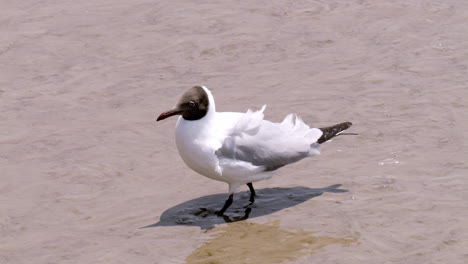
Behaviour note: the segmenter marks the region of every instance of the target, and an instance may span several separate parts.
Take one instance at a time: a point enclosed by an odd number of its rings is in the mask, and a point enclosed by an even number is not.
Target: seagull
[[[271,178],[274,172],[280,168],[308,157],[320,154],[319,148],[321,144],[340,134],[351,126],[352,122],[346,122],[323,128],[311,128],[294,114],[288,114],[281,123],[275,123],[264,119],[265,104],[258,112],[249,109],[246,113],[234,112],[216,112],[214,97],[211,92],[204,86],[194,86],[186,91],[173,109],[160,114],[156,121],[160,121],[175,115],[179,115],[175,131],[176,144],[180,155],[187,166],[196,172],[211,179],[228,183],[228,198],[217,215],[222,217],[234,200],[234,194],[239,187],[246,184],[250,191],[250,205],[254,203],[256,194],[252,183]]]

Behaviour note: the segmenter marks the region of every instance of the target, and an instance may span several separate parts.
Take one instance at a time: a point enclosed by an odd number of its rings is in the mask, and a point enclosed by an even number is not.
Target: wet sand
[[[0,6],[0,188],[0,263],[210,263],[370,263],[468,263],[468,217],[468,119],[468,36],[467,31],[468,3],[462,0],[444,1],[261,1],[250,2],[184,1],[45,1],[1,1]],[[267,104],[266,118],[277,122],[290,112],[298,113],[310,126],[320,127],[347,121],[355,123],[350,131],[361,135],[340,137],[323,146],[322,155],[304,160],[281,170],[270,180],[254,184],[261,194],[247,215],[243,206],[247,200],[246,187],[242,189],[228,215],[228,221],[249,219],[229,224],[212,214],[224,201],[228,185],[198,175],[184,165],[175,148],[174,129],[176,118],[154,123],[157,115],[173,106],[181,92],[194,85],[205,85],[213,91],[219,111],[244,111]],[[257,237],[289,241],[275,261],[254,250],[242,251],[241,245],[265,246],[267,250],[279,250],[270,241],[260,242]],[[244,230],[262,230],[262,236],[236,236]],[[237,251],[247,254],[235,262],[232,257]],[[229,253],[213,245],[231,245]]]

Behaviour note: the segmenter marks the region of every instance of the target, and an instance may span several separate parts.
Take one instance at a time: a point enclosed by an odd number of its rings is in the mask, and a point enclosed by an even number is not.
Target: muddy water
[[[194,259],[194,249],[206,249],[223,259],[216,246],[234,244],[226,234],[236,236],[236,231],[247,237],[242,241],[257,248],[272,248],[282,262],[363,264],[362,263],[468,263],[468,0],[257,0],[257,1],[175,1],[134,0],[55,1],[45,0],[0,1],[0,263],[134,263],[182,264],[187,258]],[[321,155],[283,168],[272,179],[254,184],[261,194],[247,221],[266,222],[278,219],[287,230],[254,224],[226,225],[223,219],[208,215],[206,218],[192,213],[202,206],[210,210],[218,210],[226,198],[227,184],[209,180],[188,169],[180,158],[174,142],[175,119],[155,125],[155,116],[173,107],[181,92],[194,85],[205,85],[213,91],[218,111],[244,111],[267,104],[266,119],[278,121],[290,113],[298,113],[308,125],[322,127],[349,120],[354,124],[350,131],[361,135],[341,137],[323,146]],[[347,239],[347,235],[358,235],[359,242],[348,246],[323,246],[319,250],[312,242],[308,248],[299,246],[301,239],[316,238],[319,233],[295,233],[299,229],[319,231],[328,236]],[[241,192],[227,213],[235,217],[243,215],[243,206],[249,201]],[[277,248],[270,240],[284,235],[291,242],[290,253]],[[254,229],[269,230],[256,235],[268,237],[254,243],[244,241]],[[271,260],[270,254],[254,256],[250,247],[244,250],[260,264]],[[200,229],[219,225],[209,241]],[[304,251],[303,260],[293,260]],[[340,192],[326,186],[340,186]]]
[[[213,236],[207,242],[193,251],[186,259],[187,264],[197,263],[202,264],[262,264],[281,263],[298,259],[306,255],[311,255],[315,253],[320,249],[329,245],[335,244],[343,246],[349,246],[353,244],[358,243],[358,239],[353,237],[341,237],[322,236],[315,234],[318,232],[304,231],[291,231],[280,228],[279,221],[276,221],[264,224],[252,223],[244,221],[229,224],[225,226],[219,226],[208,231]]]

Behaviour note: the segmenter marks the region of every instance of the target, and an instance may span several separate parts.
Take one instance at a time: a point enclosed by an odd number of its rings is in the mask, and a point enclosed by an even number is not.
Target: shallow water
[[[354,237],[360,241],[349,246],[325,246],[288,263],[452,263],[468,264],[468,163],[468,36],[467,32],[468,0],[408,0],[201,1],[105,0],[81,1],[23,0],[0,2],[0,238],[0,263],[149,263],[178,264],[204,245],[214,246],[210,240],[243,228],[256,227],[274,234],[279,233],[295,241],[294,230],[313,230],[321,233],[307,233],[306,237],[327,236],[338,238]],[[322,146],[322,154],[283,168],[269,180],[253,184],[257,190],[271,190],[252,207],[248,221],[228,226],[223,219],[201,213],[195,217],[198,209],[217,210],[227,197],[227,185],[198,175],[184,165],[177,152],[174,140],[175,118],[155,123],[156,116],[172,107],[182,92],[193,85],[205,85],[212,90],[218,111],[244,111],[268,104],[264,114],[268,120],[281,121],[288,113],[296,113],[311,127],[322,127],[346,121],[354,122],[349,131],[360,136],[342,136]],[[243,197],[244,185],[227,215],[235,218],[243,215],[248,197]],[[316,190],[339,184],[345,192],[311,192],[311,196],[295,196],[297,189]],[[280,220],[281,228],[259,225]],[[214,227],[219,233],[206,233],[200,229]],[[302,252],[298,246],[290,250]]]

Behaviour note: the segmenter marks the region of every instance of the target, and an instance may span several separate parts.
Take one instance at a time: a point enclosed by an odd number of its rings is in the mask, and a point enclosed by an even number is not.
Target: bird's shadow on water
[[[285,188],[268,188],[256,190],[257,195],[255,198],[255,203],[247,207],[244,207],[249,204],[250,191],[236,193],[234,202],[223,217],[218,217],[215,212],[221,208],[228,194],[218,194],[201,197],[179,204],[170,208],[163,212],[158,222],[144,227],[143,228],[162,226],[175,226],[179,225],[198,226],[203,229],[211,229],[214,225],[229,222],[235,222],[266,215],[297,205],[327,192],[332,193],[342,193],[349,190],[339,189],[342,184],[337,184],[328,187],[320,188],[297,187]]]

